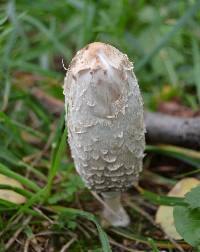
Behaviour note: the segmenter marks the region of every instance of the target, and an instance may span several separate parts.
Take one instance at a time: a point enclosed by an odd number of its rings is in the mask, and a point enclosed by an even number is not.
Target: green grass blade
[[[63,133],[55,155],[55,158],[53,158],[49,173],[48,177],[47,186],[47,197],[50,194],[53,181],[54,178],[58,170],[60,162],[61,162],[62,156],[64,152],[66,145],[67,133],[67,129],[65,128]]]
[[[40,190],[40,188],[37,184],[30,180],[26,178],[21,175],[18,174],[11,170],[7,167],[0,163],[0,173],[11,178],[15,179],[25,186],[32,190],[36,192],[39,190]]]
[[[135,70],[138,71],[139,71],[151,60],[153,56],[159,52],[177,33],[189,20],[192,17],[196,14],[200,7],[200,0],[197,0],[195,4],[189,9],[187,11],[177,22],[175,25],[171,30],[171,31],[164,36],[163,37],[153,49],[153,50],[142,59],[140,60],[138,64],[136,64]]]
[[[0,199],[0,210],[2,206],[5,207],[10,208],[14,208],[16,209],[20,206],[12,202],[2,199]]]
[[[5,184],[0,184],[0,191],[1,189],[4,190],[10,190],[15,192],[27,198],[29,198],[33,196],[33,193],[30,192],[24,189],[17,187],[10,186]]]
[[[10,118],[4,113],[0,111],[0,122],[2,122],[7,123],[7,124],[12,126],[15,127],[22,128],[20,129],[24,130],[29,133],[37,137],[44,139],[44,134],[32,128],[22,124],[21,123],[14,120]]]
[[[200,48],[197,41],[198,40],[192,39],[192,52],[193,56],[194,72],[194,79],[196,86],[198,99],[200,104]]]
[[[34,26],[48,38],[53,44],[56,50],[61,53],[61,54],[67,58],[71,58],[71,53],[68,48],[64,47],[57,39],[57,38],[56,34],[52,34],[51,31],[46,28],[40,21],[29,15],[27,15],[22,18],[22,20],[27,22]]]
[[[64,112],[65,114],[64,110],[63,113],[62,113],[58,122],[57,125],[55,132],[54,138],[52,144],[51,162],[52,165],[55,160],[56,155],[58,146],[61,138],[62,136],[62,131],[64,126],[65,118]],[[66,135],[66,139],[67,141],[67,137]]]
[[[180,147],[168,145],[159,145],[155,146],[151,145],[147,145],[146,147],[146,151],[149,152],[153,152],[166,155],[171,157],[176,158],[185,162],[197,168],[200,168],[200,153],[196,151]]]
[[[7,224],[8,227],[16,217],[17,216],[22,213],[28,213],[34,216],[37,216],[44,217],[43,215],[36,211],[29,208],[31,207],[36,203],[42,203],[44,200],[44,195],[47,189],[43,188],[39,190],[32,196],[32,197],[28,199],[24,205],[20,205],[17,212],[12,216]]]
[[[17,157],[16,157],[14,153],[9,151],[9,150],[1,146],[0,147],[0,157],[1,159],[6,161],[11,164],[18,167],[23,167],[35,174],[37,177],[45,181],[46,181],[46,177],[40,170],[36,169],[30,165],[22,161]]]
[[[116,234],[127,239],[128,239],[139,242],[145,244],[149,245],[149,239],[150,238],[139,235],[133,233],[123,229],[119,228],[112,228],[111,231]],[[162,240],[155,240],[154,238],[154,242],[157,247],[162,248],[174,248],[174,243],[173,245],[170,241]],[[188,247],[186,243],[181,242],[177,243],[185,247]]]
[[[155,252],[159,252],[158,247],[157,249],[156,244],[154,240],[150,238],[148,238],[149,245],[152,247],[152,251]]]
[[[16,70],[17,69],[22,70],[33,73],[37,74],[41,74],[39,75],[44,76],[52,78],[58,78],[62,76],[60,73],[56,72],[55,71],[51,69],[51,70],[44,69],[39,66],[39,65],[25,61],[21,60],[16,60],[12,62],[11,61],[10,65],[12,68]]]
[[[91,221],[95,224],[97,229],[99,233],[99,237],[101,242],[103,251],[106,252],[111,252],[111,249],[109,243],[108,238],[106,234],[98,222],[93,214],[80,210],[75,209],[71,208],[67,208],[59,206],[53,206],[50,208],[57,212],[60,212],[68,214],[74,214],[75,216],[79,216],[87,219]]]
[[[188,205],[184,202],[184,198],[176,197],[162,196],[152,192],[145,190],[142,189],[140,193],[141,193],[141,196],[153,203],[155,204],[162,205],[174,206],[177,205],[183,206]]]
[[[0,212],[9,211],[16,211],[18,210],[17,214],[19,214],[20,210],[23,209],[22,213],[23,212],[25,214],[31,214],[33,216],[40,217],[44,218],[44,216],[35,210],[31,209],[27,207],[28,208],[24,208],[25,205],[20,205],[6,200],[0,199]],[[8,224],[12,222],[12,221],[16,216],[16,214],[12,216],[12,220],[10,220]]]
[[[9,98],[11,89],[11,83],[10,78],[6,73],[5,80],[5,88],[4,93],[2,106],[1,110],[4,111],[5,111],[7,107],[9,102]]]

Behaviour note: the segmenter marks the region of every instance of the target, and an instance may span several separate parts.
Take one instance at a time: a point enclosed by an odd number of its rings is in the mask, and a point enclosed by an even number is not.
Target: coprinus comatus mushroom
[[[100,42],[96,42],[88,45],[79,51],[72,60],[66,75],[64,86],[65,101],[67,112],[66,118],[68,130],[68,137],[72,155],[76,169],[86,184],[88,188],[102,195],[107,206],[104,211],[105,218],[114,226],[127,226],[130,221],[128,216],[120,202],[120,194],[131,186],[138,180],[139,173],[142,169],[143,154],[145,146],[145,140],[144,135],[145,131],[143,115],[143,103],[136,77],[133,71],[133,65],[129,60],[127,56],[114,47]]]

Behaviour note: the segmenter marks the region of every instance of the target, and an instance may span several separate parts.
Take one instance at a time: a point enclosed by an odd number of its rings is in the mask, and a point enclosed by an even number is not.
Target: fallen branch
[[[147,143],[160,144],[158,143],[176,145],[190,148],[195,149],[200,149],[200,117],[190,118],[186,118],[166,115],[162,113],[146,112],[145,115],[145,122],[147,131],[146,135],[146,139]],[[61,114],[64,109],[64,103],[61,101],[47,94],[38,88],[34,88],[32,91],[32,95],[45,107],[47,111],[57,116]]]
[[[147,142],[152,143],[162,143],[181,146],[196,149],[200,149],[200,117],[190,118],[184,118],[175,116],[171,116],[160,113],[146,112],[145,117],[145,122],[147,131],[146,138]]]

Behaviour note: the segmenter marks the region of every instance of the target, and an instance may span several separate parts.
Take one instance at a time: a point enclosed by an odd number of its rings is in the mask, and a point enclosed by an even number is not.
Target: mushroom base
[[[130,223],[130,219],[127,213],[123,207],[121,203],[121,193],[119,192],[104,192],[106,193],[102,193],[102,196],[106,205],[106,207],[104,207],[103,214],[104,217],[112,226],[117,227],[127,227]]]

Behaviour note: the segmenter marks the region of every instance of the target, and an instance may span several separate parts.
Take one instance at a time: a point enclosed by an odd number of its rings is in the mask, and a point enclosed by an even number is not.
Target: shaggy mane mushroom
[[[113,46],[99,42],[95,42],[78,51],[71,63],[66,75],[64,86],[65,101],[66,107],[68,106],[66,119],[67,123],[69,144],[76,169],[89,189],[101,194],[108,207],[105,208],[103,213],[105,218],[114,226],[127,226],[130,222],[129,217],[120,202],[121,192],[125,191],[137,181],[139,174],[142,170],[142,162],[145,143],[144,135],[145,131],[143,115],[143,104],[142,99],[137,81],[133,71],[133,64],[129,61],[128,57]]]

